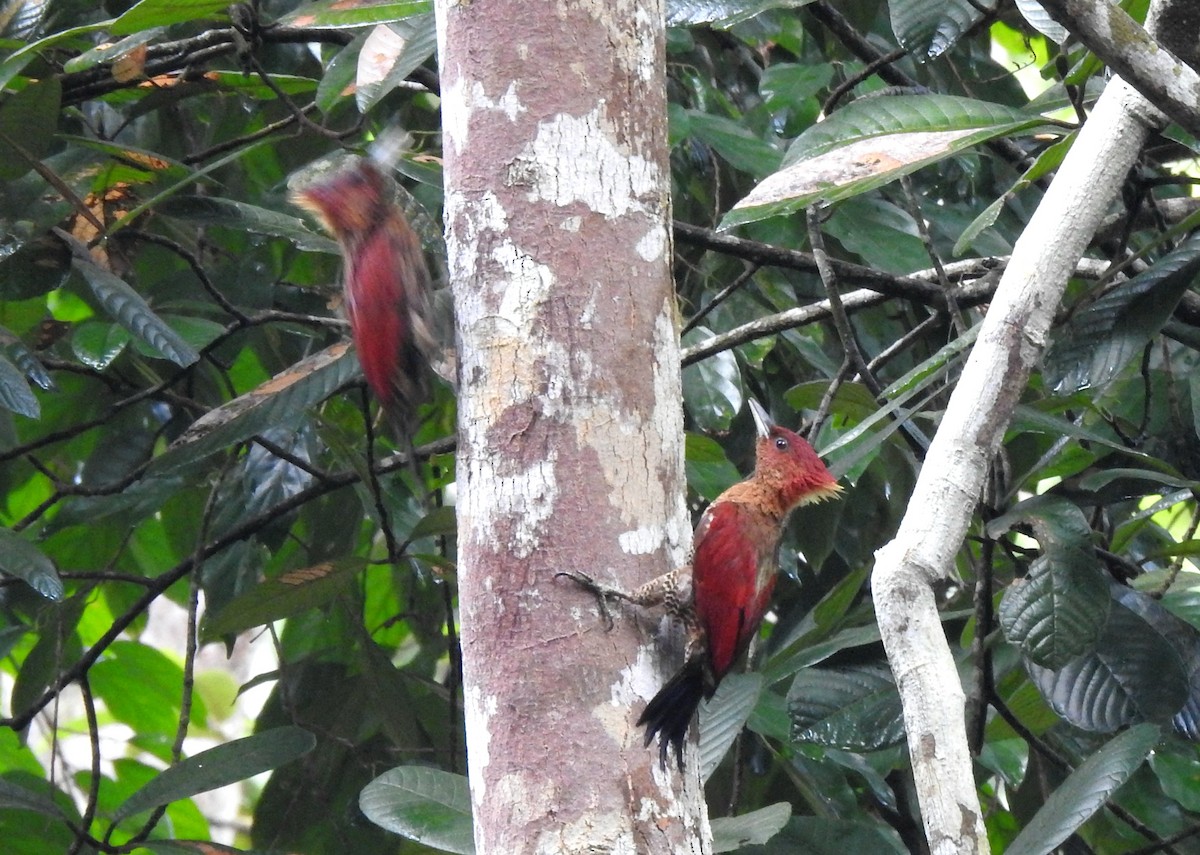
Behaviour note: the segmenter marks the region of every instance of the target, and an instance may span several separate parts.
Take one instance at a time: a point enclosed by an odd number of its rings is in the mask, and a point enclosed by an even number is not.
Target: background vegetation
[[[242,852],[470,851],[454,612],[453,393],[444,385],[421,413],[415,462],[378,427],[340,318],[336,248],[287,202],[289,180],[320,159],[403,127],[412,148],[395,163],[414,221],[437,259],[441,195],[438,93],[431,4],[424,2],[92,5],[8,2],[0,18],[0,235],[0,836],[8,853],[227,851],[178,841],[220,841]],[[684,328],[689,495],[697,511],[748,468],[750,394],[788,423],[803,418],[848,489],[842,500],[806,511],[790,529],[775,614],[756,648],[754,672],[728,680],[700,719],[709,808],[720,849],[769,840],[759,851],[922,851],[896,694],[875,630],[868,583],[873,551],[889,539],[1005,258],[1106,75],[1087,49],[1045,38],[1007,1],[993,11],[971,2],[680,2],[669,4],[668,50],[678,289]],[[1197,567],[1200,304],[1193,182],[1197,140],[1173,126],[1150,146],[1072,284],[1043,367],[1025,393],[942,613],[969,689],[977,774],[993,848],[1017,852],[1200,851],[1200,757],[1200,576]],[[232,802],[199,795],[232,784]]]

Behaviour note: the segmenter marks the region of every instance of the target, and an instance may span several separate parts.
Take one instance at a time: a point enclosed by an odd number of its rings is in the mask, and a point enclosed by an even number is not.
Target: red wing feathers
[[[696,531],[693,564],[693,579],[697,617],[707,636],[709,658],[714,678],[719,681],[746,648],[765,614],[775,582],[774,562],[775,538],[767,538],[771,543],[762,543],[761,521],[756,513],[739,503],[718,501],[709,507]]]

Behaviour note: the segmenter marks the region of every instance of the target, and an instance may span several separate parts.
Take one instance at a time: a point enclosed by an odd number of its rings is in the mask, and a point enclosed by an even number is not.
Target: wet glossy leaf
[[[784,827],[791,815],[791,805],[787,803],[778,803],[744,814],[732,817],[721,817],[712,819],[713,853],[730,852],[740,850],[744,847],[765,844]]]
[[[317,743],[313,734],[299,727],[289,726],[267,730],[202,751],[164,770],[126,800],[114,813],[112,821],[116,823],[143,811],[244,780],[297,759],[312,750]]]
[[[1110,797],[1138,768],[1159,739],[1159,730],[1156,726],[1144,724],[1136,726],[1114,738],[1099,751],[1088,758],[1053,792],[1039,811],[1006,850],[1007,855],[1045,855],[1053,850],[1101,808]]]
[[[788,693],[788,707],[792,720],[792,736],[794,740],[854,751],[876,750],[899,743],[904,737],[899,695],[887,665],[867,665],[836,668],[809,668],[798,673]]]

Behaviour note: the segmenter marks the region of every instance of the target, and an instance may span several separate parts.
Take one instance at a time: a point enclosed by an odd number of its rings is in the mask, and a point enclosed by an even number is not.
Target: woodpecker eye
[[[786,451],[789,446],[787,439],[782,437],[777,437],[774,442],[777,449],[781,451]]]

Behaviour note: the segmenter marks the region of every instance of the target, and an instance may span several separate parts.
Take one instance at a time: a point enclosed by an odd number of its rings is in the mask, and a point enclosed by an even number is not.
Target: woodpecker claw
[[[612,613],[608,605],[610,601],[631,599],[628,594],[618,589],[600,583],[587,574],[576,571],[560,571],[555,574],[555,578],[565,577],[570,579],[578,585],[592,593],[596,597],[600,614],[604,621],[606,632],[611,631],[615,624]]]

